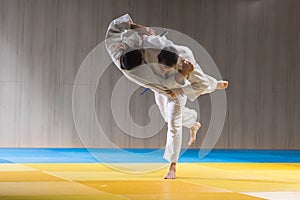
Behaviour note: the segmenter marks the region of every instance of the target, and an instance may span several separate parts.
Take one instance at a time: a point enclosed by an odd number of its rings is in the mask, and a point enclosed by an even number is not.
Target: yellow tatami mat
[[[240,200],[247,199],[300,199],[300,164],[278,164],[220,163],[179,163],[177,170],[177,180],[167,180],[161,179],[167,168],[144,174],[132,174],[114,170],[102,164],[94,163],[87,164],[83,163],[77,164],[4,164],[0,164],[0,199],[56,199],[70,199],[74,200],[99,199],[132,199],[136,200],[151,199],[167,199],[165,200],[188,199]],[[123,163],[124,167],[129,164]]]

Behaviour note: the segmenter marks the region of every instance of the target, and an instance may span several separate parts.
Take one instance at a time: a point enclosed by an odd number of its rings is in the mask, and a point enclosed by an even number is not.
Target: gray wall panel
[[[72,90],[76,74],[82,61],[93,48],[104,39],[107,26],[112,19],[125,13],[129,13],[137,23],[153,26],[165,27],[185,33],[200,43],[210,54],[216,63],[223,77],[231,83],[227,93],[227,104],[228,112],[223,132],[216,147],[221,148],[273,148],[300,149],[299,123],[300,117],[300,89],[298,81],[300,74],[300,1],[294,0],[190,0],[186,1],[180,0],[128,0],[124,1],[114,0],[0,0],[0,147],[81,147],[82,145],[76,131],[72,116]],[[166,139],[166,127],[158,134],[146,140],[130,137],[120,130],[112,118],[109,99],[114,85],[121,74],[113,65],[105,73],[105,77],[100,80],[97,91],[96,102],[97,114],[106,132],[106,136],[117,145],[123,147],[163,147]],[[134,95],[130,110],[134,119],[140,124],[149,124],[148,108],[154,103],[153,95],[149,93],[139,97],[140,88]],[[210,96],[204,96],[199,99],[201,110],[200,118],[203,125],[195,147],[200,147],[210,119]],[[108,147],[101,139],[95,140],[90,137],[95,147]],[[88,130],[88,135],[95,130]]]

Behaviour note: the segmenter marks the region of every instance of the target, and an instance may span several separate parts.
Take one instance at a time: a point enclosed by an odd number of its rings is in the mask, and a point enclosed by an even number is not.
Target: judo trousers
[[[188,98],[184,95],[180,95],[174,99],[168,97],[157,92],[154,92],[155,96],[155,100],[164,119],[168,123],[167,139],[166,146],[164,154],[164,157],[167,161],[177,163],[179,156],[181,148],[182,140],[182,126],[187,128],[191,128],[195,123],[197,119],[197,111],[184,107]]]

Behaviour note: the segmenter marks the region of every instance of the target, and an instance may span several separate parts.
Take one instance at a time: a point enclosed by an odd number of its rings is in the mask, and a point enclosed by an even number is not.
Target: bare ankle
[[[171,163],[169,167],[170,170],[174,170],[175,172],[176,168],[176,163]]]

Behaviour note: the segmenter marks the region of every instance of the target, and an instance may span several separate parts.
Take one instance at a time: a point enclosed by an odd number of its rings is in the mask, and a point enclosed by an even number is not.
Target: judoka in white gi
[[[188,98],[193,101],[201,95],[212,92],[217,89],[224,89],[228,87],[228,81],[219,81],[208,75],[203,72],[195,60],[192,52],[188,47],[176,45],[164,36],[158,35],[150,28],[135,24],[127,13],[126,14],[112,21],[108,28],[106,38],[106,46],[107,50],[115,64],[123,73],[128,79],[144,87],[149,88],[154,92],[156,102],[164,119],[168,123],[167,141],[164,155],[164,159],[170,162],[169,170],[164,177],[166,179],[172,179],[176,178],[176,164],[178,161],[182,140],[182,125],[190,129],[190,137],[189,146],[196,140],[196,134],[201,125],[197,120],[197,111],[184,107]]]

